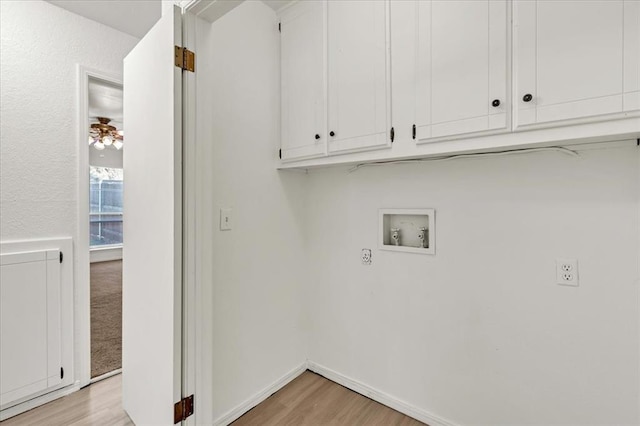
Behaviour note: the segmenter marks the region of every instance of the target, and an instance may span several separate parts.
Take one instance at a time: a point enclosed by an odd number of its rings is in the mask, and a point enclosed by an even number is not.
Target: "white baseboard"
[[[80,390],[80,384],[78,380],[74,384],[37,397],[0,411],[0,421],[3,421],[47,403]]]
[[[90,384],[92,384],[106,379],[122,373],[122,368],[118,368],[118,369],[111,371],[95,377],[90,380]]]
[[[90,249],[90,263],[110,261],[116,260],[120,260],[123,258],[122,253],[122,246],[115,247],[99,247]]]
[[[442,418],[385,393],[335,371],[308,360],[307,365],[307,369],[358,393],[415,419],[425,423],[431,426],[458,426],[456,423]]]
[[[287,373],[282,377],[256,394],[251,397],[247,400],[215,420],[213,424],[217,426],[220,425],[228,425],[259,404],[304,372],[307,370],[307,362],[305,362]]]

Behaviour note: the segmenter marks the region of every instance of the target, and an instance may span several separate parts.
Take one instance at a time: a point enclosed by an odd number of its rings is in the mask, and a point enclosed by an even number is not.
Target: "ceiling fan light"
[[[102,138],[102,142],[105,146],[109,146],[113,143],[113,139],[110,136],[106,136]]]
[[[123,146],[123,142],[119,141],[121,140],[117,140],[113,142],[113,146],[118,150],[120,150]]]
[[[94,147],[98,150],[104,150],[105,148],[105,144],[101,141],[97,141],[94,145]]]
[[[89,136],[88,139],[88,145],[91,145],[94,141],[93,137]]]

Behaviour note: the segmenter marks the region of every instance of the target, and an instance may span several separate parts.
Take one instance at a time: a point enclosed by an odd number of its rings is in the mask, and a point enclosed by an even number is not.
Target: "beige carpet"
[[[111,371],[121,368],[122,334],[122,260],[105,262],[92,263],[90,271],[91,295],[90,293],[91,307],[91,378],[96,377]]]

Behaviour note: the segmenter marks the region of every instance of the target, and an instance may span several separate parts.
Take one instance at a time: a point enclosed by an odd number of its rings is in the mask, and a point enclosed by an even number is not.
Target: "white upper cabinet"
[[[640,2],[634,0],[572,1],[514,1],[514,101],[516,106],[515,127],[576,119],[600,120],[612,118],[611,114],[619,114],[640,109]]]
[[[310,167],[343,163],[374,162],[474,152],[636,139],[640,136],[640,0],[315,0],[301,1],[282,11],[283,160],[290,160],[281,168]]]
[[[326,84],[325,47],[326,33],[326,3],[318,1],[303,1],[290,6],[281,16],[281,120],[282,125],[281,156],[283,161],[321,156],[326,155],[327,140],[326,127]]]
[[[506,0],[440,1],[423,1],[416,1],[417,26],[416,31],[417,54],[416,81],[416,113],[417,141],[429,142],[434,139],[449,138],[470,133],[504,130],[508,130],[510,110],[508,83],[508,10]]]
[[[328,13],[328,109],[329,152],[334,153],[372,149],[390,146],[390,81],[388,11],[389,7],[388,1],[377,0],[327,1]]]

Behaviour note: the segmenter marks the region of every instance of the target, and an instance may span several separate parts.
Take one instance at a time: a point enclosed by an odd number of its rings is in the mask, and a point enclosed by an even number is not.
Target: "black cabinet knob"
[[[492,106],[494,107],[498,107],[500,104],[500,100],[498,99],[496,99],[492,101]]]
[[[316,140],[320,139],[320,135],[318,134],[316,134],[315,137]]]
[[[334,131],[330,131],[330,135],[331,137],[335,136],[335,132]]]
[[[526,102],[530,102],[533,98],[531,94],[525,94],[523,97],[523,101]]]

